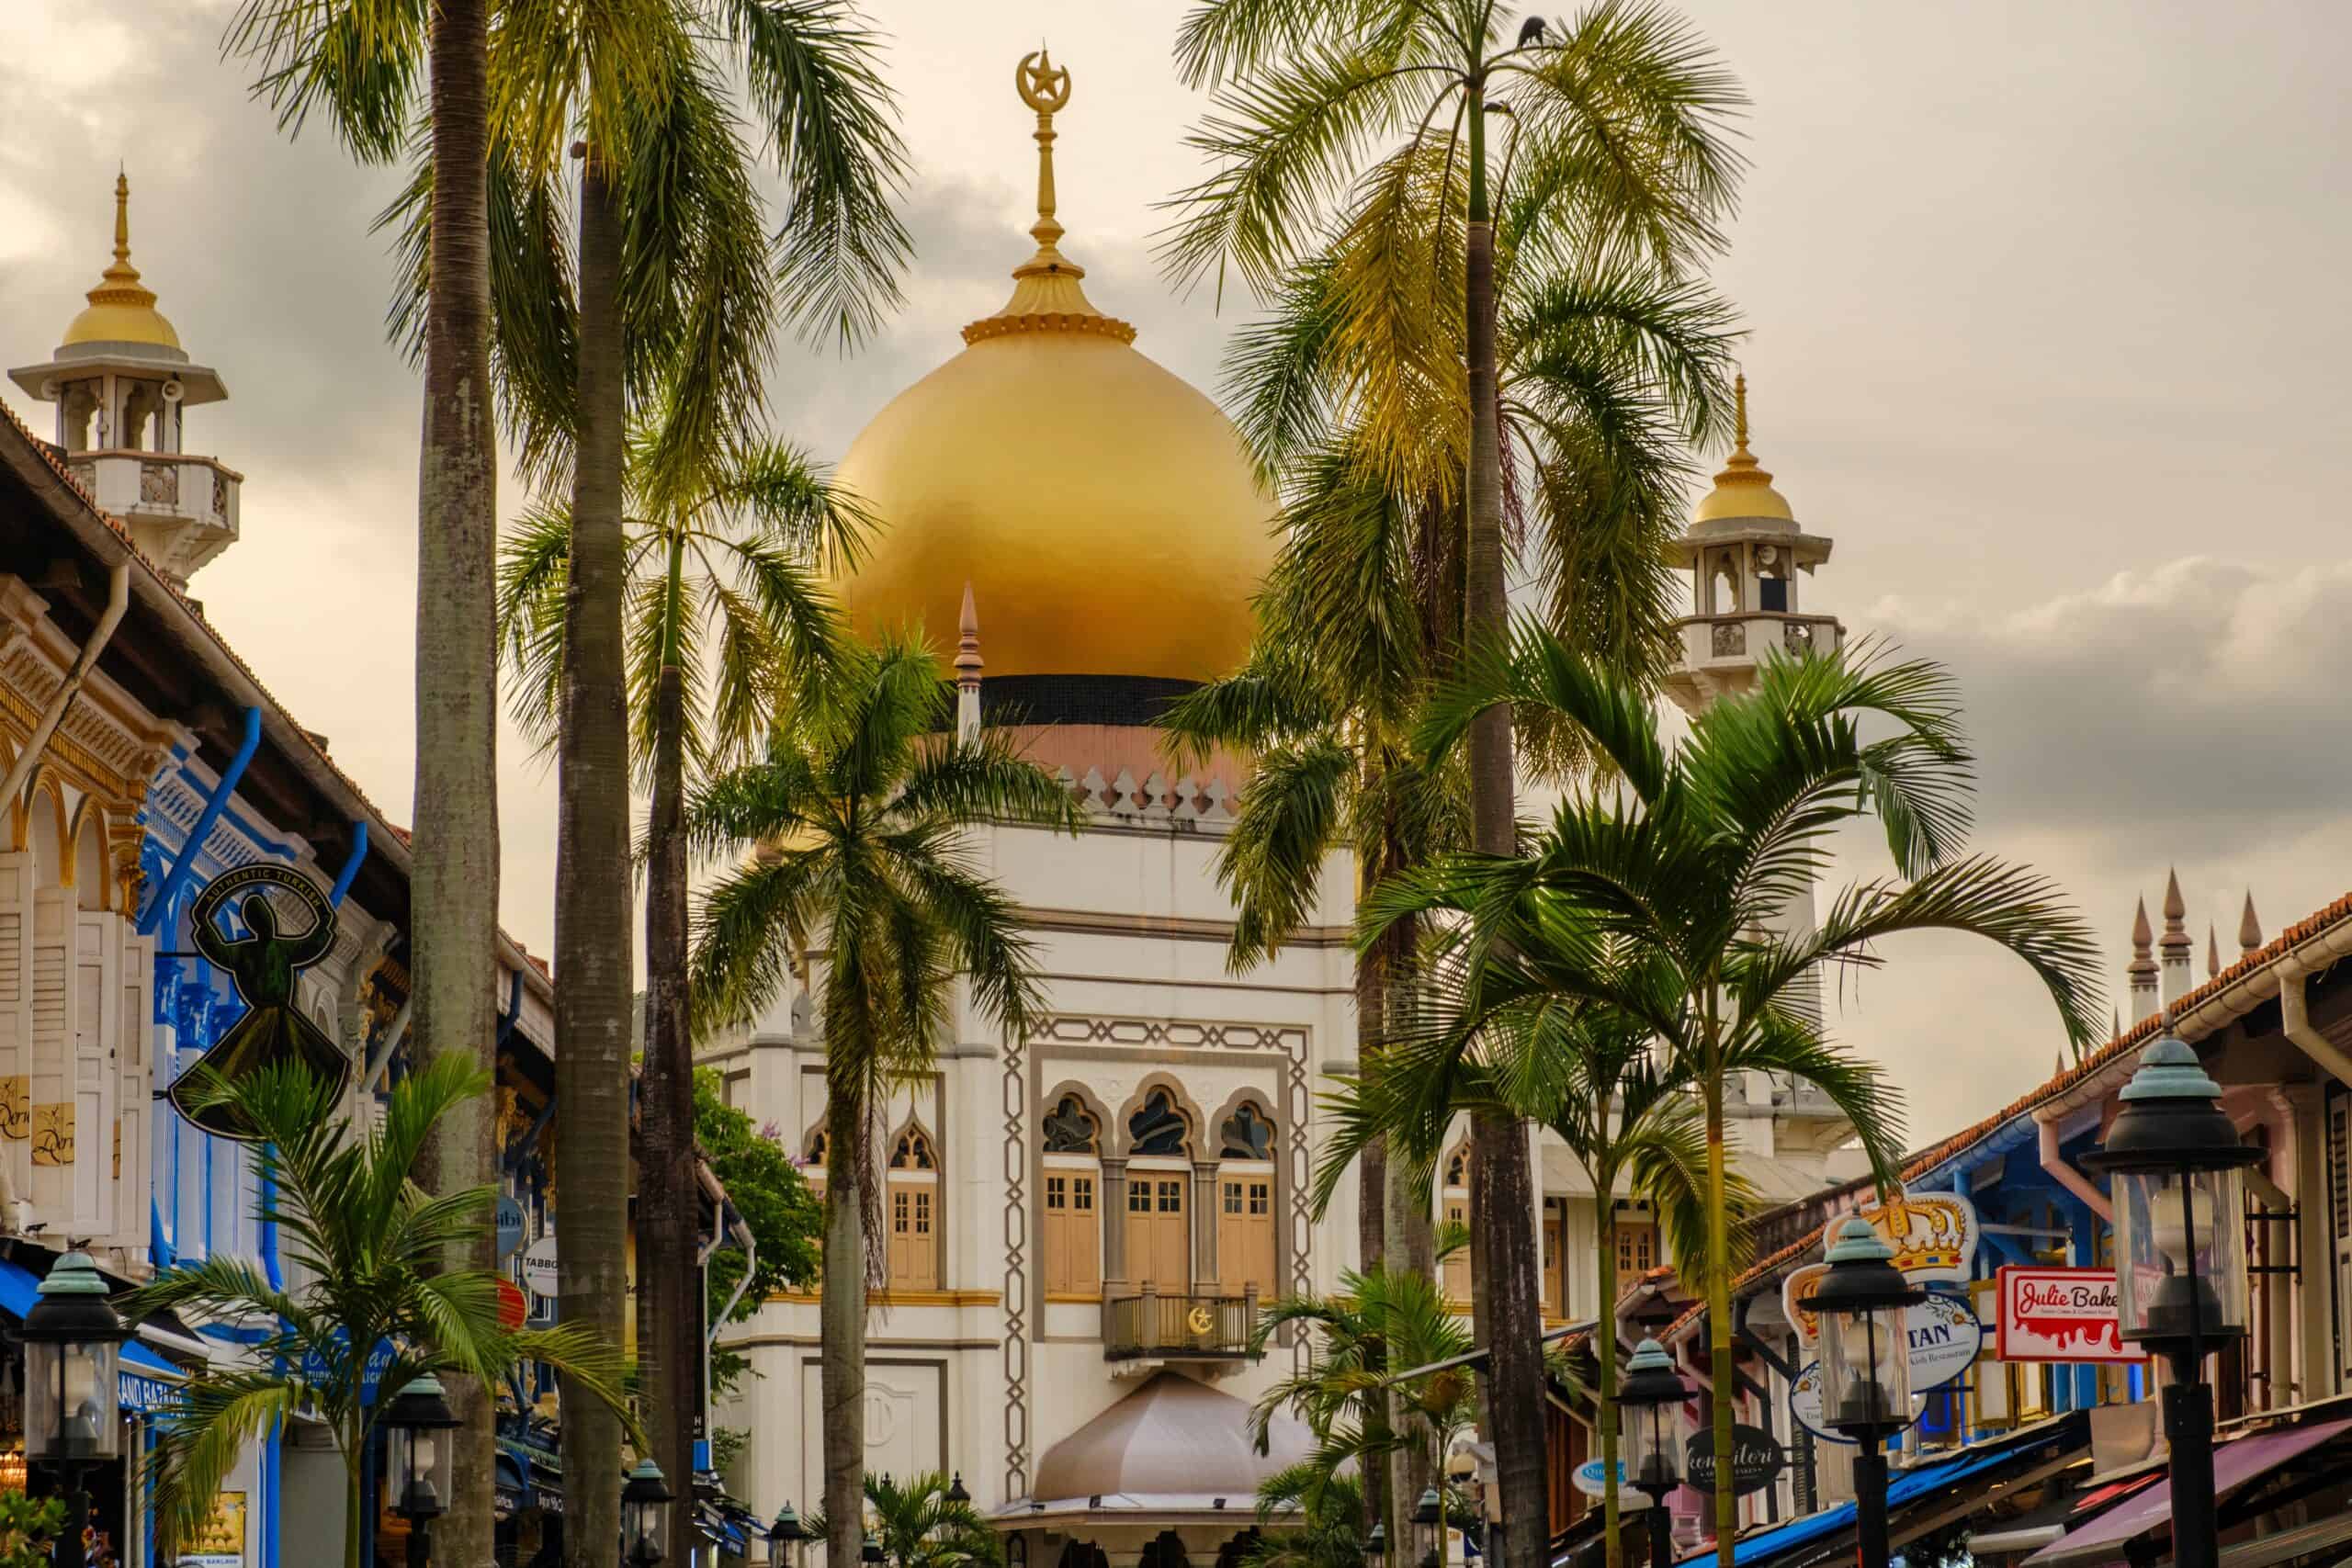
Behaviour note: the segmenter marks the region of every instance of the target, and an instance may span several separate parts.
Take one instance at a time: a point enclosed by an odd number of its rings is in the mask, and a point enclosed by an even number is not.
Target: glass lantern
[[[2138,1069],[2119,1096],[2123,1104],[2100,1148],[2083,1157],[2085,1166],[2109,1173],[2118,1259],[2119,1311],[2121,1338],[2157,1352],[2191,1359],[2245,1335],[2248,1315],[2248,1283],[2244,1230],[2244,1169],[2261,1156],[2243,1143],[2221,1101],[2222,1089],[2203,1070],[2192,1046],[2167,1036],[2143,1049]]]
[[[768,1536],[769,1568],[798,1568],[799,1554],[809,1534],[794,1506],[787,1502],[771,1525]]]
[[[379,1420],[387,1431],[385,1488],[393,1511],[413,1520],[432,1519],[446,1512],[454,1468],[454,1433],[459,1423],[437,1379],[429,1372],[410,1382],[385,1407]]]
[[[1826,1256],[1828,1267],[1804,1304],[1819,1314],[1825,1420],[1842,1434],[1859,1438],[1885,1437],[1905,1429],[1912,1420],[1907,1330],[1908,1308],[1927,1299],[1925,1291],[1907,1283],[1893,1264],[1893,1251],[1865,1221],[1849,1219]]]
[[[62,1258],[40,1284],[38,1301],[26,1314],[20,1336],[26,1346],[25,1432],[27,1451],[31,1460],[74,1466],[112,1461],[120,1451],[118,1365],[119,1348],[130,1332],[107,1302],[108,1288],[86,1254],[76,1251]]]
[[[650,1457],[641,1461],[628,1475],[621,1494],[623,1538],[626,1543],[625,1561],[635,1568],[647,1568],[664,1561],[667,1511],[673,1496],[660,1468]]]
[[[1655,1505],[1679,1483],[1679,1427],[1674,1415],[1690,1393],[1668,1355],[1655,1339],[1645,1338],[1627,1364],[1624,1383],[1615,1399],[1621,1410],[1626,1483],[1648,1495]]]

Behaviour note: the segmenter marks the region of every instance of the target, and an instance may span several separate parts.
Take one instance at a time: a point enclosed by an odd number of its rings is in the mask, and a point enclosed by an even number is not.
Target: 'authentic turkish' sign
[[[2030,1268],[2008,1266],[1997,1270],[1996,1355],[2004,1361],[2047,1362],[2136,1362],[2144,1359],[2143,1352],[2120,1339],[2117,1277],[2112,1269],[2076,1268]]]

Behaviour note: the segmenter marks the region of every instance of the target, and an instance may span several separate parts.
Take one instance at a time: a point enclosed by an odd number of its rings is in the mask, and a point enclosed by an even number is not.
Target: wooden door
[[[1191,1282],[1189,1232],[1185,1190],[1190,1180],[1188,1174],[1148,1171],[1130,1171],[1127,1224],[1128,1269],[1136,1286],[1150,1282],[1161,1295],[1187,1292]]]
[[[1442,1278],[1446,1294],[1457,1306],[1467,1309],[1472,1300],[1472,1287],[1469,1247],[1464,1244],[1447,1255],[1442,1267]],[[1466,1226],[1468,1223],[1467,1192],[1449,1191],[1443,1201],[1442,1220],[1449,1226]]]
[[[929,1182],[894,1181],[889,1184],[890,1211],[889,1274],[890,1290],[897,1292],[937,1290],[939,1286],[938,1253],[934,1184]]]
[[[115,974],[116,944],[111,939],[120,923],[109,913],[81,913],[75,919],[72,1013],[74,1152],[73,1158],[73,1224],[74,1234],[96,1238],[115,1234],[115,1162],[119,1132],[115,1116],[119,1079],[119,992]]]
[[[1227,1293],[1236,1293],[1255,1283],[1262,1299],[1276,1294],[1275,1255],[1272,1172],[1261,1171],[1221,1176],[1218,1223],[1218,1268],[1220,1285]]]
[[[1100,1225],[1096,1201],[1097,1178],[1092,1170],[1082,1172],[1048,1168],[1045,1177],[1046,1288],[1049,1293],[1087,1294],[1100,1291]]]

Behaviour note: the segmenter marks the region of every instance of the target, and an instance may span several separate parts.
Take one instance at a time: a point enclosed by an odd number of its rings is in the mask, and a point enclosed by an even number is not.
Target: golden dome
[[[1749,452],[1745,378],[1743,373],[1736,378],[1736,446],[1724,469],[1715,476],[1714,489],[1700,502],[1692,518],[1695,524],[1717,520],[1759,518],[1795,521],[1790,504],[1771,485],[1772,475],[1761,468],[1758,459]]]
[[[119,173],[116,188],[117,209],[113,264],[103,272],[101,283],[87,292],[88,304],[68,325],[61,347],[87,343],[138,343],[178,350],[181,345],[172,323],[154,309],[157,296],[141,285],[140,273],[130,263],[127,176]]]
[[[869,506],[878,522],[865,558],[839,591],[861,631],[900,629],[919,620],[935,646],[952,643],[967,582],[975,594],[987,675],[1091,674],[1206,679],[1230,671],[1244,658],[1253,632],[1251,600],[1272,558],[1272,505],[1259,490],[1236,430],[1209,399],[1132,347],[1134,328],[1094,309],[1080,286],[1083,269],[1058,253],[1052,171],[1053,114],[1069,101],[1069,76],[1041,51],[1023,60],[1015,77],[1023,101],[1036,111],[1040,164],[1036,252],[1012,274],[1017,286],[1002,310],[964,329],[964,351],[895,397],[857,436],[839,468],[838,479]]]

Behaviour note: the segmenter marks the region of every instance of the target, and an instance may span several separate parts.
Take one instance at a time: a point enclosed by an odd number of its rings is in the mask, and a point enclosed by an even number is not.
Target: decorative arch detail
[[[1243,1089],[1227,1097],[1207,1126],[1219,1159],[1272,1160],[1283,1131],[1267,1096],[1255,1089]]]
[[[1122,1108],[1114,1131],[1119,1155],[1127,1157],[1159,1157],[1192,1158],[1196,1151],[1204,1121],[1198,1107],[1173,1076],[1157,1071],[1146,1077]],[[1171,1117],[1176,1124],[1172,1134],[1169,1125]]]
[[[1068,1080],[1045,1093],[1038,1102],[1046,1108],[1039,1124],[1040,1146],[1045,1153],[1099,1156],[1107,1151],[1115,1125],[1100,1100],[1085,1085]],[[1081,1122],[1092,1123],[1084,1146],[1071,1146],[1080,1143]]]
[[[939,1167],[935,1142],[918,1118],[910,1117],[891,1139],[888,1168],[894,1172],[937,1173]]]

